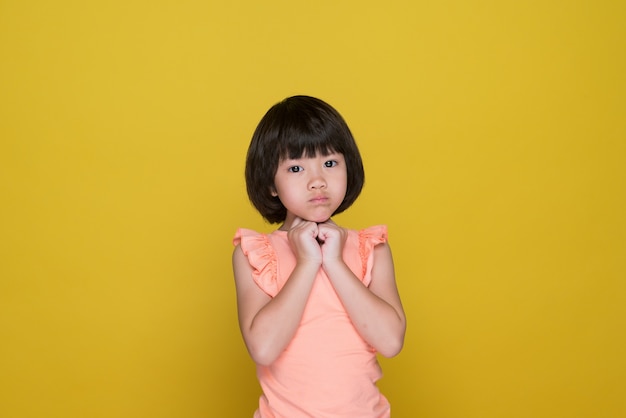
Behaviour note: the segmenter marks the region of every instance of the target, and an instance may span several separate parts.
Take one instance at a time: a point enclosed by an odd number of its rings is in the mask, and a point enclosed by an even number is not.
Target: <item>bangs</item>
[[[340,123],[317,109],[315,113],[308,109],[299,109],[295,108],[285,112],[276,132],[276,140],[277,150],[280,159],[294,159],[304,157],[314,157],[318,154],[324,156],[337,152],[344,153],[346,138]]]
[[[297,134],[288,138],[286,135],[278,139],[278,152],[280,160],[304,158],[311,158],[318,155],[325,156],[341,151],[337,149],[336,144],[330,138],[326,138],[315,135],[307,135]]]

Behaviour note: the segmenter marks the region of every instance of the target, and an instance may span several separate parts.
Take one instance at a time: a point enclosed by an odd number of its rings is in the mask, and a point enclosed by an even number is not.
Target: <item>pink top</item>
[[[382,375],[374,349],[358,334],[326,274],[320,269],[311,291],[300,325],[293,339],[276,361],[269,366],[257,365],[257,375],[263,391],[255,418],[298,418],[303,417],[326,418],[385,418],[390,416],[390,407],[388,401],[379,391],[375,383]],[[240,244],[253,269],[253,279],[262,290],[273,298],[286,282],[294,268],[296,260],[287,240],[287,232],[278,230],[268,234],[261,234],[251,230],[239,229],[233,241],[235,245]],[[358,231],[350,230],[344,249],[343,258],[350,269],[367,287],[370,283],[373,258],[372,251],[375,245],[387,242],[387,226],[375,226]]]

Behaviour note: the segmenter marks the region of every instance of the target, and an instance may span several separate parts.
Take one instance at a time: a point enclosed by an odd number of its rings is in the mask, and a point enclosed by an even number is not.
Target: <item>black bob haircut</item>
[[[250,200],[263,217],[271,223],[280,223],[286,219],[286,209],[277,197],[272,196],[275,176],[280,160],[305,157],[313,157],[318,154],[325,156],[334,153],[342,153],[346,162],[347,178],[346,194],[343,201],[333,215],[340,213],[350,207],[359,195],[364,185],[364,172],[362,160],[358,148],[351,132],[343,118],[333,107],[321,100],[310,96],[294,96],[285,99],[271,107],[259,123],[252,137],[246,158],[245,175],[247,191]]]

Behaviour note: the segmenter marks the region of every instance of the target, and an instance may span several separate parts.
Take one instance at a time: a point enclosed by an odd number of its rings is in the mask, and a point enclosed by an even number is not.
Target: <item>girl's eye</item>
[[[302,167],[298,166],[291,166],[293,167],[289,167],[288,170],[289,172],[293,172],[296,173],[302,171]]]
[[[328,160],[330,161],[326,161],[324,164],[325,167],[333,167],[337,165],[338,163],[337,161],[333,160]]]

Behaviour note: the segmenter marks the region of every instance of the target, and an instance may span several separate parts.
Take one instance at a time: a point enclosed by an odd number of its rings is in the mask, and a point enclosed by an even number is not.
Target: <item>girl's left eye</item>
[[[324,163],[325,167],[333,167],[337,165],[338,163],[337,161],[333,160],[329,160]]]

